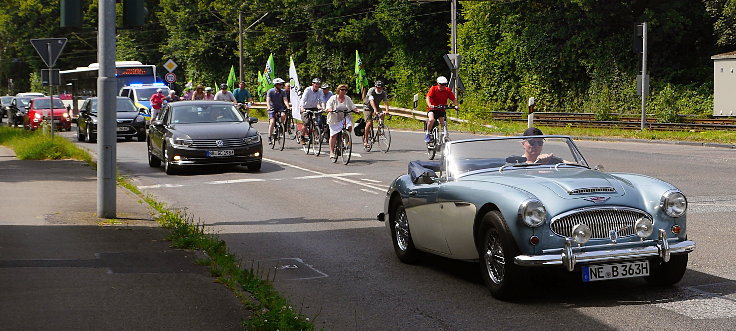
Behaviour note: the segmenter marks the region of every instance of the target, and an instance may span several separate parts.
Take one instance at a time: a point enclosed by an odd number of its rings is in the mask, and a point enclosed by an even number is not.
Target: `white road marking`
[[[362,180],[374,183],[379,183],[382,181],[370,179],[367,178],[363,178]]]
[[[236,183],[253,182],[261,182],[266,181],[265,179],[261,179],[245,178],[247,179],[243,179],[225,180],[217,181],[205,182],[205,184],[215,184],[213,185],[222,184],[232,184]]]
[[[381,193],[377,192],[371,190],[365,189],[361,189],[361,191],[362,191],[376,195],[380,194]]]
[[[307,179],[328,178],[335,178],[343,176],[355,176],[364,175],[360,173],[343,173],[341,174],[336,174],[328,175],[330,174],[320,175],[315,175],[296,177],[292,179]]]
[[[378,191],[386,191],[387,187],[376,186],[376,185],[365,183],[361,181],[348,178],[340,177],[334,177],[334,180],[338,180],[372,189]],[[278,164],[284,166],[290,167],[315,174],[320,175],[329,175],[319,171],[309,169],[299,166],[284,162],[271,159],[263,158],[264,160]]]
[[[157,185],[141,186],[140,185],[139,189],[158,188],[176,188],[185,186],[186,185],[178,184],[155,184]]]

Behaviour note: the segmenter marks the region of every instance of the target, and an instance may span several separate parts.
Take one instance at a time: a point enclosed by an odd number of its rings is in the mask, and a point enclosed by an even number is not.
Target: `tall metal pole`
[[[54,133],[55,129],[54,122],[54,118],[53,95],[53,91],[52,76],[51,72],[52,66],[48,66],[49,72],[49,85],[50,107],[51,121],[50,119],[51,129],[51,138],[53,141],[54,137]],[[47,44],[48,58],[51,59],[52,57],[52,49],[51,44],[49,41]]]
[[[238,15],[239,39],[239,81],[243,81],[243,33],[242,24],[243,14],[239,10]]]
[[[647,69],[647,23],[643,21],[642,26],[642,43],[643,41],[642,50],[642,84],[641,89],[642,93],[641,100],[641,130],[645,130],[646,114],[646,102],[648,82]]]
[[[98,54],[99,70],[97,82],[98,104],[98,127],[97,133],[98,139],[97,196],[97,216],[103,218],[116,218],[116,113],[115,109],[116,101],[115,90],[117,86],[117,81],[115,77],[116,33],[115,27],[116,21],[116,15],[115,0],[99,0]]]
[[[451,29],[451,42],[452,54],[457,54],[457,0],[451,0],[451,22],[452,20]],[[459,71],[455,70],[453,77],[453,89],[452,91],[454,95],[457,95],[458,81]],[[454,66],[457,67],[457,57],[454,57],[452,61]]]

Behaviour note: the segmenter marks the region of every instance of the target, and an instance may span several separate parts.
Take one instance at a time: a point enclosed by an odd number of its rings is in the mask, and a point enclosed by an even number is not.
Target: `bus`
[[[65,102],[71,109],[70,114],[74,120],[79,116],[79,107],[84,100],[90,97],[97,96],[97,81],[99,69],[99,63],[93,63],[85,67],[77,67],[76,69],[60,71],[60,79],[61,83],[60,94],[72,94],[71,100]],[[115,91],[116,95],[122,87],[137,84],[152,84],[157,83],[156,69],[156,65],[145,65],[138,61],[116,61],[116,71],[117,85]]]

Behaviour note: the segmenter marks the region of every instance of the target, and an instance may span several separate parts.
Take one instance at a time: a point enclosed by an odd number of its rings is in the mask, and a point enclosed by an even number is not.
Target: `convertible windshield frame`
[[[484,138],[461,140],[448,142],[442,154],[441,171],[441,176],[446,180],[458,179],[466,176],[493,171],[503,172],[513,169],[524,169],[540,167],[545,168],[559,169],[563,166],[572,166],[589,168],[589,165],[571,138],[563,135],[545,135],[541,136],[525,136]],[[535,163],[519,163],[527,159],[517,155],[523,154],[522,141],[530,139],[544,139],[549,142],[556,143],[555,151],[561,152],[561,161],[547,164]],[[496,155],[491,152],[482,153],[483,147],[493,146],[495,143],[517,153],[504,156],[503,151]],[[477,158],[473,157],[456,160],[456,155],[462,146],[464,154],[478,149]],[[471,149],[468,144],[476,144]]]

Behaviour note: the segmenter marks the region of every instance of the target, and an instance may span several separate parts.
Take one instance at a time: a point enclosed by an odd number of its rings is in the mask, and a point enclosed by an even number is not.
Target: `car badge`
[[[222,147],[224,146],[224,142],[221,140],[216,140],[215,142],[217,147]]]
[[[583,200],[589,201],[595,203],[602,203],[608,200],[611,197],[588,197],[590,198],[586,198]]]
[[[618,231],[613,229],[611,230],[609,230],[609,236],[610,240],[615,244],[618,238]]]

